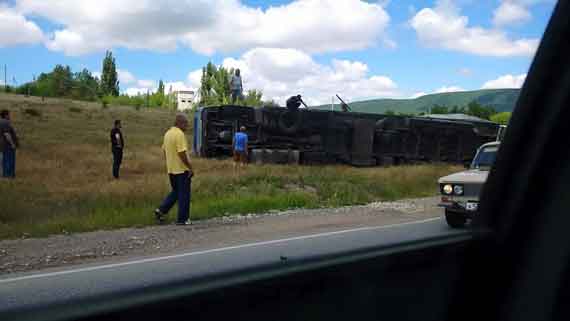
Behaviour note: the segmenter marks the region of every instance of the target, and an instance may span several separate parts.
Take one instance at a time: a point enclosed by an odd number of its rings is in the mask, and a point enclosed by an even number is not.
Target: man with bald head
[[[177,114],[174,126],[169,129],[164,136],[162,148],[165,155],[167,171],[169,178],[172,190],[167,196],[162,203],[154,212],[156,218],[160,223],[164,222],[164,217],[177,201],[178,207],[177,225],[190,225],[190,219],[191,180],[193,174],[193,170],[188,155],[188,143],[184,132],[188,129],[188,120],[185,114]]]

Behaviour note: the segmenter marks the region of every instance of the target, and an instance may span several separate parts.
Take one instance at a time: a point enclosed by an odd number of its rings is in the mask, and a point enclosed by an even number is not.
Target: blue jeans
[[[3,177],[15,178],[15,156],[16,152],[15,149],[9,148],[5,148],[3,151],[2,163],[3,171]]]
[[[189,172],[185,172],[181,174],[169,174],[170,183],[172,190],[167,196],[159,207],[160,212],[166,214],[173,206],[178,201],[178,213],[177,222],[180,223],[186,222],[189,218],[190,214],[191,186],[191,179],[189,176]]]
[[[231,98],[232,102],[236,102],[237,100],[242,98],[242,91],[238,89],[236,90],[231,90]]]

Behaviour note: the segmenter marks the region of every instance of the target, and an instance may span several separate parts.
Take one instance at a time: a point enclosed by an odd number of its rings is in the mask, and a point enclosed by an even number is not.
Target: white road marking
[[[220,248],[179,254],[131,261],[97,266],[56,272],[35,274],[26,276],[4,279],[0,279],[0,284],[32,279],[56,276],[105,269],[126,266],[136,264],[160,261],[198,255],[218,252],[237,249],[273,244],[290,241],[308,239],[360,231],[384,229],[394,227],[408,225],[419,224],[442,219],[439,217],[418,221],[371,227],[366,227],[344,230],[300,236],[282,239],[258,242]]]

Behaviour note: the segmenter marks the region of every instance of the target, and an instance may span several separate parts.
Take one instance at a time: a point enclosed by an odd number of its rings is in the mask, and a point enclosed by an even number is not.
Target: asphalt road
[[[283,270],[294,269],[302,262],[305,269],[312,264],[313,268],[327,260],[376,251],[381,251],[394,246],[417,246],[426,243],[442,242],[452,239],[469,240],[471,236],[467,230],[454,230],[449,228],[441,218],[432,218],[421,221],[382,226],[356,228],[239,245],[121,262],[112,264],[80,266],[53,272],[39,273],[11,274],[0,279],[0,319],[8,320],[1,316],[17,315],[21,316],[27,313],[36,313],[35,308],[55,307],[65,305],[66,313],[81,313],[85,306],[72,303],[97,298],[109,298],[113,296],[118,299],[102,301],[95,309],[111,309],[113,304],[121,304],[144,298],[145,290],[162,288],[168,290],[162,294],[173,292],[178,285],[184,284],[188,292],[188,285],[196,291],[215,281],[219,284],[252,278],[258,278],[278,267]]]
[[[148,257],[162,256],[194,251],[200,251],[293,237],[366,227],[390,225],[418,221],[440,217],[443,210],[435,205],[440,201],[436,196],[426,198],[401,200],[393,202],[379,202],[363,205],[338,208],[298,209],[265,213],[230,216],[198,221],[191,226],[182,226],[168,225],[139,228],[128,228],[61,235],[55,235],[45,238],[24,238],[0,241],[0,275],[34,271],[57,271],[62,268],[87,264],[111,264]],[[149,212],[140,215],[153,215]]]

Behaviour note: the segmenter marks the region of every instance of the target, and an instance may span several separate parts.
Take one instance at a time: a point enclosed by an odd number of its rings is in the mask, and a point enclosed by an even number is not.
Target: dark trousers
[[[2,173],[3,177],[15,178],[15,167],[16,163],[15,156],[16,158],[16,153],[15,149],[10,148],[6,148],[3,150],[2,157],[2,166],[3,170]]]
[[[190,216],[191,185],[191,179],[189,176],[189,172],[185,172],[181,174],[169,174],[170,183],[172,190],[163,201],[159,208],[160,212],[166,214],[173,206],[178,201],[178,213],[177,222],[180,223],[186,222]]]
[[[112,171],[115,178],[119,178],[119,170],[122,162],[123,154],[123,150],[118,148],[114,148],[112,149],[113,159],[113,167]]]

